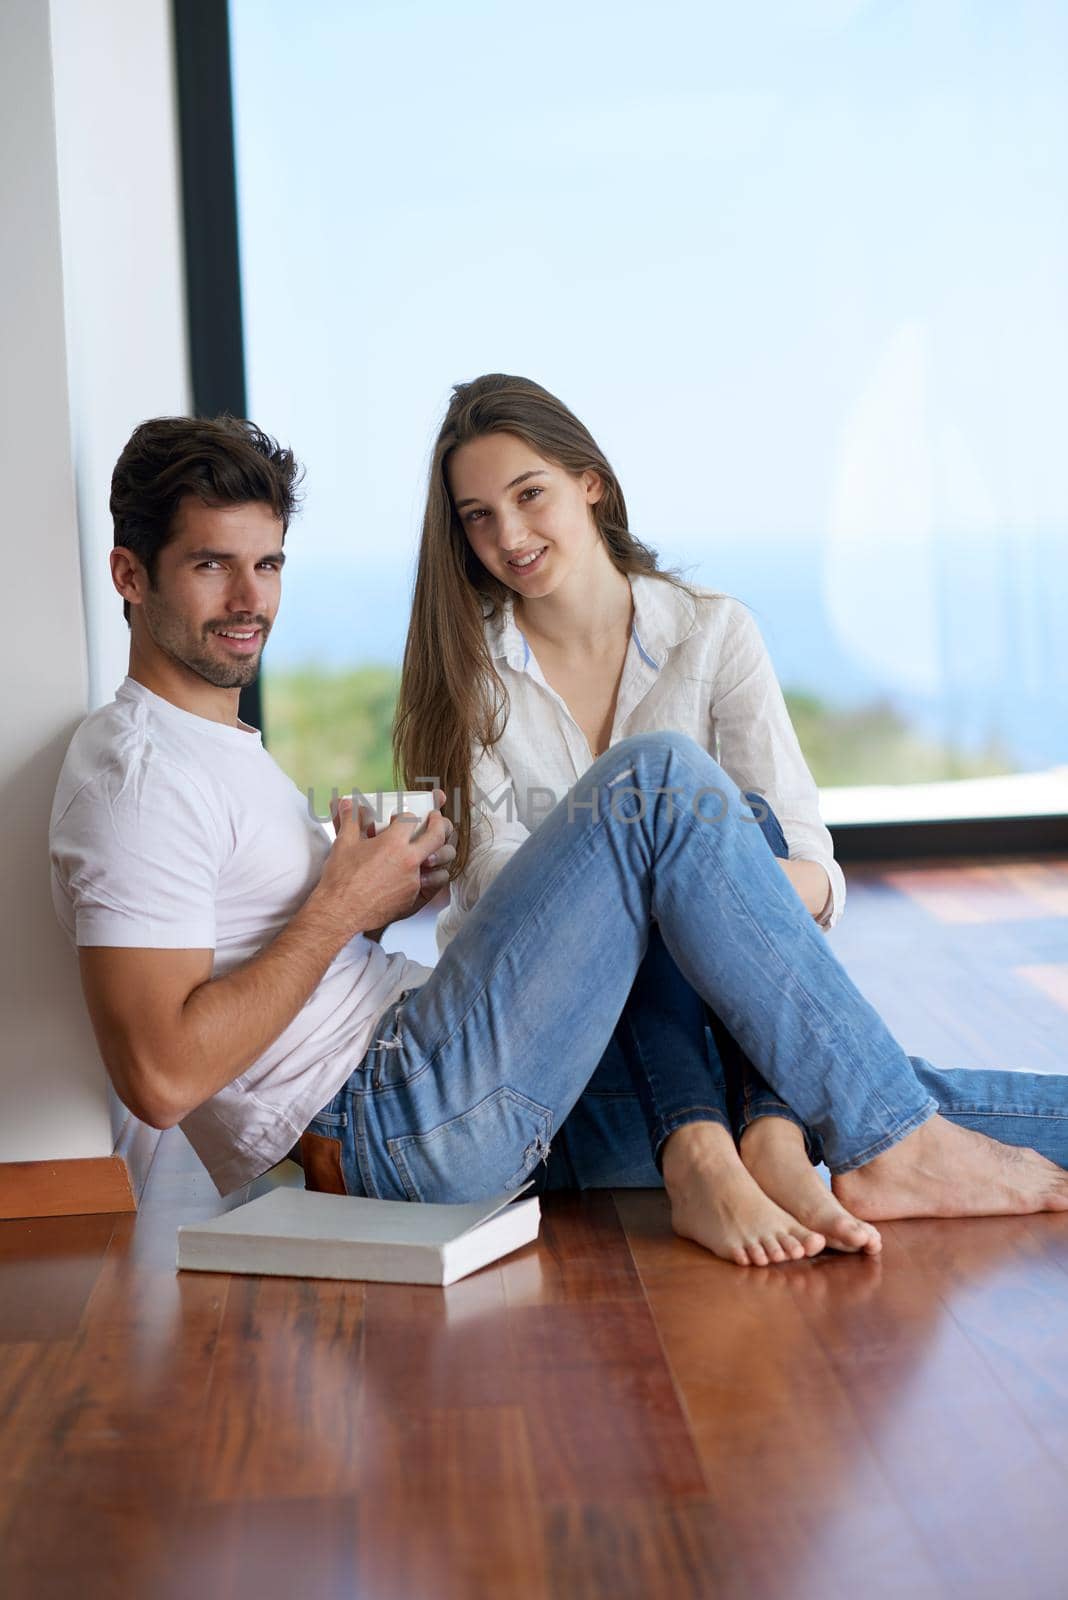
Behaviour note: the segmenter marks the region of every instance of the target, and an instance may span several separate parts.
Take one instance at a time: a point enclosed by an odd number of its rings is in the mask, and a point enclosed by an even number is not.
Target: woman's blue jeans
[[[772,1115],[794,1122],[802,1131],[810,1159],[817,1165],[822,1158],[818,1137],[806,1130],[800,1118],[773,1092],[721,1022],[687,982],[670,956],[657,925],[651,926],[648,949],[611,1042],[583,1096],[556,1143],[548,1168],[545,1187],[568,1187],[577,1182],[574,1159],[568,1172],[568,1150],[589,1135],[584,1125],[590,1118],[605,1114],[605,1097],[618,1101],[625,1093],[621,1060],[649,1132],[654,1163],[659,1171],[666,1137],[689,1121],[715,1121],[738,1139],[757,1117]],[[775,812],[757,792],[742,792],[773,855],[788,860],[789,849]],[[616,1120],[625,1107],[613,1107]]]
[[[737,786],[720,765],[686,735],[664,732],[624,739],[598,760],[510,861],[448,946],[426,984],[399,997],[380,1021],[373,1044],[309,1129],[336,1142],[348,1192],[395,1199],[457,1203],[511,1191],[530,1179],[587,1093],[643,964],[654,921],[670,958],[772,1088],[821,1139],[825,1162],[836,1174],[860,1167],[910,1134],[936,1112],[1006,1142],[1035,1148],[1064,1166],[1068,1160],[1068,1078],[1005,1071],[939,1071],[905,1052],[853,983],[772,854]],[[628,1072],[621,1115],[594,1118],[587,1136],[565,1146],[574,1181],[583,1186],[661,1183]],[[657,1080],[644,1085],[659,1116]]]

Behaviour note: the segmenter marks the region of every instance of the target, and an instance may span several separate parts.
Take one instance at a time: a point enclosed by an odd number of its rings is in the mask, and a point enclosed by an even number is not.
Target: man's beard
[[[225,689],[244,688],[254,682],[259,674],[263,642],[254,656],[236,658],[231,661],[219,660],[210,656],[191,653],[176,656],[182,663],[210,684]]]
[[[253,683],[259,674],[263,647],[272,624],[264,617],[249,618],[243,621],[221,621],[205,625],[203,632],[209,634],[227,628],[236,630],[258,627],[261,632],[260,646],[254,655],[226,660],[210,654],[206,639],[200,639],[156,602],[146,595],[143,612],[146,627],[155,644],[173,659],[213,686],[226,689],[242,689]]]

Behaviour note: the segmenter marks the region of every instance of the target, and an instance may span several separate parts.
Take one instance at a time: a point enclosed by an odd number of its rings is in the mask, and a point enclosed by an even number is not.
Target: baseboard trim
[[[115,1155],[121,1157],[126,1163],[135,1204],[139,1204],[142,1196],[151,1166],[156,1154],[161,1136],[161,1131],[147,1125],[130,1113],[126,1118],[115,1145]]]
[[[104,1157],[0,1163],[0,1217],[5,1219],[137,1211],[137,1204],[127,1161],[118,1153]]]

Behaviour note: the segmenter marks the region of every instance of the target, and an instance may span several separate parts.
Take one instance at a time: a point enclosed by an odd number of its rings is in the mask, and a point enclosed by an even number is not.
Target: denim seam
[[[628,1101],[640,1098],[635,1091],[617,1090],[599,1090],[588,1087],[583,1090],[583,1098],[609,1100]]]
[[[642,1094],[636,1087],[637,1097],[647,1124],[654,1164],[657,1151],[665,1136],[662,1132],[663,1118],[660,1109],[658,1089],[658,1080],[654,1064],[648,1062],[639,1034],[633,1027],[625,1010],[619,1025],[626,1028],[631,1046],[638,1060],[644,1079],[644,1084],[652,1110],[651,1123]]]
[[[700,1104],[679,1108],[660,1120],[663,1126],[667,1126],[674,1118],[691,1116],[695,1112],[700,1112],[707,1115],[710,1119],[715,1120],[726,1126],[727,1122],[721,1107],[712,1104]]]
[[[366,1126],[366,1098],[362,1095],[353,1097],[353,1143],[357,1169],[365,1196],[373,1198],[382,1198],[372,1176]]]
[[[851,1157],[847,1162],[832,1166],[828,1161],[828,1166],[834,1175],[844,1175],[869,1162],[893,1147],[929,1120],[933,1116],[941,1112],[937,1101],[929,1097],[924,1107],[892,1132],[883,1136],[860,1153]]]
[[[1006,1118],[1011,1117],[1027,1120],[1050,1120],[1055,1121],[1068,1120],[1068,1113],[1052,1111],[1009,1110],[984,1106],[958,1106],[951,1110],[943,1110],[940,1106],[939,1114],[945,1117],[959,1117],[966,1116]]]
[[[803,1120],[781,1097],[772,1096],[765,1098],[755,1099],[747,1106],[743,1122],[746,1128],[754,1122],[768,1116],[778,1116],[783,1119],[796,1122],[800,1128],[804,1126]]]

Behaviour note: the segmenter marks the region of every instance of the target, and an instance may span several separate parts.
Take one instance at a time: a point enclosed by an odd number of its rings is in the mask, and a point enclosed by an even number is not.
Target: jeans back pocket
[[[425,1203],[460,1203],[476,1201],[517,1189],[540,1160],[548,1156],[553,1112],[508,1086],[502,1086],[470,1109],[428,1131],[386,1139],[387,1148],[409,1199]]]

